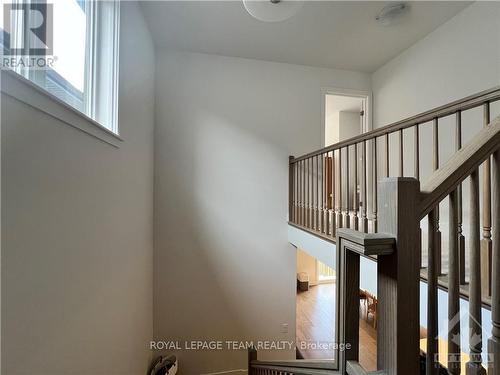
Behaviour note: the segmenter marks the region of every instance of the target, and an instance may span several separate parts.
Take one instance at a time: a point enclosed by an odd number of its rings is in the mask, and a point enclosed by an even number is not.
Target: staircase
[[[297,158],[289,157],[289,224],[336,244],[337,257],[337,343],[350,343],[351,350],[337,351],[333,361],[326,363],[306,361],[257,361],[257,352],[249,351],[249,374],[366,374],[359,364],[359,273],[360,255],[377,262],[379,318],[377,334],[377,373],[391,375],[461,373],[461,336],[468,335],[469,343],[466,373],[472,375],[479,374],[500,375],[500,116],[492,121],[490,114],[492,104],[500,100],[500,88],[494,88]],[[464,146],[462,123],[479,111],[483,114],[479,120],[483,126]],[[438,289],[447,290],[448,327],[438,327]],[[427,332],[424,352],[420,352],[419,315],[421,303],[427,304]],[[487,347],[482,346],[482,306],[491,309],[491,330]],[[447,331],[447,359],[439,361],[439,331]],[[446,162],[440,164],[440,142],[444,141],[454,147],[452,155]],[[440,138],[439,133],[453,121],[454,139]],[[421,280],[426,280],[427,294],[426,302],[421,298],[419,284]],[[460,321],[465,318],[469,323],[469,332],[460,332]],[[468,312],[460,311],[460,298],[468,299]],[[444,222],[448,233],[443,237],[440,224]],[[421,181],[422,170],[431,170]]]

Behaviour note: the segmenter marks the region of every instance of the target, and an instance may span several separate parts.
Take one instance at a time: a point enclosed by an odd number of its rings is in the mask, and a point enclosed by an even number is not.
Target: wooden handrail
[[[486,103],[490,103],[500,100],[500,85],[491,89],[483,91],[459,100],[447,104],[408,118],[373,130],[341,142],[320,149],[290,160],[291,164],[311,157],[324,154],[341,148],[372,139],[420,124],[451,115],[459,111],[463,111],[480,106]]]
[[[445,165],[433,173],[429,180],[421,186],[421,196],[419,212],[419,218],[422,219],[442,200],[449,194],[478,167],[496,150],[500,148],[500,115],[486,127],[481,130],[468,144],[454,154]]]

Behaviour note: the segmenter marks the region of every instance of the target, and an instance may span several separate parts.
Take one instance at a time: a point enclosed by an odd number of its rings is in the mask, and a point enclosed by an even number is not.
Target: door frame
[[[361,133],[365,133],[373,130],[373,118],[372,114],[373,102],[372,103],[373,97],[372,92],[368,90],[362,90],[341,88],[329,87],[325,87],[321,89],[321,125],[320,134],[321,148],[325,147],[325,140],[326,110],[325,106],[326,102],[326,96],[329,95],[356,97],[363,99],[363,102],[365,107],[364,112],[365,119],[363,128]]]

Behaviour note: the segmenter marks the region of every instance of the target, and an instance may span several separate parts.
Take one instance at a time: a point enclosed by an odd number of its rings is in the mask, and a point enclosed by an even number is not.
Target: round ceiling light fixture
[[[287,20],[295,15],[303,5],[303,1],[289,0],[243,0],[244,7],[250,15],[259,20],[265,22],[279,22]]]
[[[386,6],[379,12],[375,18],[377,22],[384,26],[388,26],[396,24],[401,22],[409,12],[410,8],[409,4],[405,3],[396,3],[394,4],[390,4]]]

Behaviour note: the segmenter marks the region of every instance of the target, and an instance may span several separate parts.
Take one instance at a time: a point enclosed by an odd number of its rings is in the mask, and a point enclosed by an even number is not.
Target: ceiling
[[[421,1],[409,2],[411,11],[404,21],[392,26],[382,26],[375,21],[375,16],[389,2],[371,1],[305,1],[303,7],[291,18],[282,22],[270,23],[260,21],[247,14],[242,1],[141,1],[141,6],[145,17],[157,46],[195,52],[199,52],[304,65],[372,72],[425,36],[469,5],[471,2],[457,1]]]

